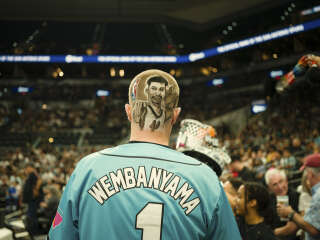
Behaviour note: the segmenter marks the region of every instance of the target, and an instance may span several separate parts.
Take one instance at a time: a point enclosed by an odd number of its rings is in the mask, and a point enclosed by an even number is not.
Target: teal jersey
[[[220,240],[225,239],[239,240],[241,239],[235,219],[223,189],[217,176],[208,166],[195,159],[164,146],[151,143],[138,143],[126,144],[96,152],[82,159],[78,164],[67,184],[59,204],[58,210],[49,233],[49,240],[68,240],[79,239],[84,240],[117,239],[158,240],[181,239],[185,240],[208,239]]]

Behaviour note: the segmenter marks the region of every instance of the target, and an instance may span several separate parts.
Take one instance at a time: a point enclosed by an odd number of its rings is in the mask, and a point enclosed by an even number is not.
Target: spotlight
[[[120,69],[119,71],[119,75],[120,77],[124,77],[125,73],[124,69]]]
[[[111,77],[115,77],[116,73],[115,68],[110,68],[110,75]]]

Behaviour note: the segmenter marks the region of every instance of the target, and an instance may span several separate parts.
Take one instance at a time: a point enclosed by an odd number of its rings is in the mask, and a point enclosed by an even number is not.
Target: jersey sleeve
[[[241,240],[241,238],[237,224],[233,213],[225,193],[220,183],[220,189],[221,193],[215,210],[213,214],[212,220],[209,227],[209,235],[206,239],[210,240],[219,239],[224,239]]]
[[[74,172],[71,176],[67,184],[63,193],[54,219],[52,223],[51,228],[49,232],[48,239],[53,240],[64,240],[66,239],[71,240],[75,240],[79,239],[78,228],[78,216],[77,201],[75,192],[77,188],[76,189],[75,183],[76,173]]]

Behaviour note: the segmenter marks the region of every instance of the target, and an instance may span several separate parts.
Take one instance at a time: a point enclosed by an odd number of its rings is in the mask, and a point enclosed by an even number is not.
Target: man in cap
[[[312,154],[307,156],[304,160],[304,164],[301,169],[307,172],[307,178],[312,188],[312,200],[309,208],[303,217],[299,214],[293,210],[291,206],[286,206],[279,204],[278,207],[278,214],[283,217],[287,217],[290,220],[294,222],[302,229],[307,233],[307,240],[313,240],[320,239],[320,153],[315,153],[317,154]]]
[[[54,240],[93,239],[135,239],[139,240],[182,239],[186,240],[205,239],[226,239],[241,240],[240,235],[228,201],[221,185],[216,175],[207,165],[168,147],[172,126],[176,121],[180,112],[178,107],[179,87],[175,79],[168,73],[158,70],[147,70],[137,75],[132,81],[129,88],[129,104],[125,105],[126,114],[131,124],[130,142],[116,147],[103,150],[92,154],[82,159],[79,163],[71,176],[60,201],[57,213],[49,233],[49,238]],[[155,114],[148,114],[149,106],[153,108]]]

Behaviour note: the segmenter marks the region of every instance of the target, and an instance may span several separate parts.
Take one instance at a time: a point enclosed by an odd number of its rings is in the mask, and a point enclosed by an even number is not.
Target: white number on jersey
[[[161,203],[155,203],[149,202],[140,210],[136,216],[136,229],[142,229],[142,240],[161,240],[162,223],[163,217],[163,204]]]

